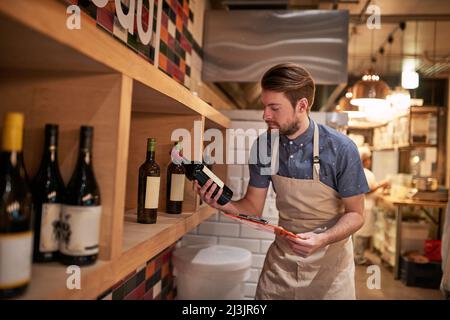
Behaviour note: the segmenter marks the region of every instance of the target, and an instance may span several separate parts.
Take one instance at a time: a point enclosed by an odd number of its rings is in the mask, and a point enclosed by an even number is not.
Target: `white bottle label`
[[[57,235],[57,230],[56,228],[60,217],[62,205],[61,204],[47,203],[42,204],[42,214],[41,223],[40,236],[39,251],[44,253],[57,251],[59,245]]]
[[[172,174],[171,176],[170,197],[170,201],[183,201],[184,197],[184,191],[185,175],[183,174]]]
[[[210,170],[205,165],[202,170],[210,179],[212,179],[215,184],[221,188],[225,187],[224,186],[224,183]]]
[[[145,206],[145,209],[154,209],[158,208],[159,200],[160,178],[161,177],[147,177],[146,184]]]
[[[81,206],[63,205],[61,218],[60,243],[59,249],[63,254],[71,256],[80,256],[97,254],[99,250],[99,240],[101,216],[101,206]]]
[[[10,233],[0,233],[0,289],[6,289],[18,287],[29,282],[31,277],[32,251],[33,235],[31,231],[26,232]]]

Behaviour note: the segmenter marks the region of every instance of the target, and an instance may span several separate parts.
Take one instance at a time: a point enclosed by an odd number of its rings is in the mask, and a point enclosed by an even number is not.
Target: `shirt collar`
[[[306,131],[296,138],[292,140],[291,140],[286,136],[281,134],[280,138],[282,143],[289,143],[290,141],[294,142],[292,143],[297,146],[304,145],[312,141],[314,132],[314,128],[313,121],[310,117],[309,120],[309,125]]]

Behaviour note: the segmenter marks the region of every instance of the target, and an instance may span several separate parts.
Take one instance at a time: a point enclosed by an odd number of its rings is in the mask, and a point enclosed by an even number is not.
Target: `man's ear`
[[[297,103],[295,109],[300,112],[307,112],[308,108],[308,100],[305,98],[301,98]]]

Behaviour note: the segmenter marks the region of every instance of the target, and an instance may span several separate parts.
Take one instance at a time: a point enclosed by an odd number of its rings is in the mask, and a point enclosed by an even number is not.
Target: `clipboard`
[[[238,221],[255,229],[268,232],[273,233],[280,235],[298,239],[297,235],[277,225],[269,224],[267,220],[263,218],[259,217],[242,214],[238,214],[238,215],[221,212],[221,213],[230,218]]]

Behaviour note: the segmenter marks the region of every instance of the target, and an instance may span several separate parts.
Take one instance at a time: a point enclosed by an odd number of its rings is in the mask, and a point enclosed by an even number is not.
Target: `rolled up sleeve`
[[[253,144],[251,149],[251,153],[249,159],[249,175],[250,173],[249,185],[259,188],[268,188],[271,180],[271,176],[266,174],[261,174],[265,171],[261,170],[267,167],[266,165],[262,165],[259,158],[258,151],[257,147],[259,142],[259,137]],[[270,168],[270,163],[269,166]]]
[[[355,144],[351,141],[343,146],[339,153],[341,156],[338,161],[337,184],[338,193],[344,198],[366,193],[370,191],[359,154],[358,150]]]

